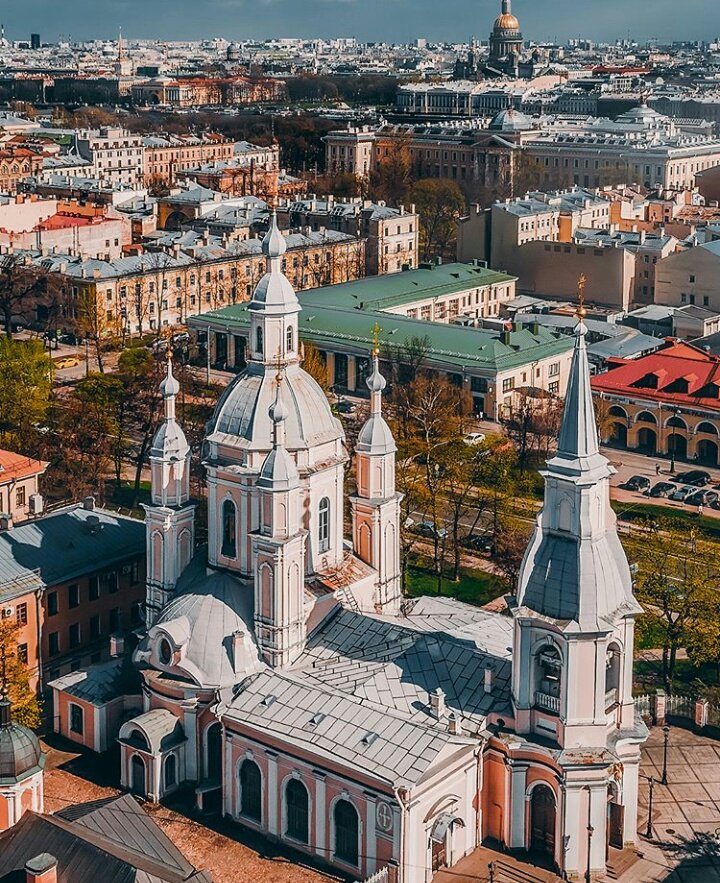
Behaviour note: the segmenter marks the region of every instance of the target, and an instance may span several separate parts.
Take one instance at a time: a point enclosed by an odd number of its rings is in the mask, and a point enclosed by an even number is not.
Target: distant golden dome
[[[512,13],[502,13],[495,21],[494,26],[495,30],[514,30],[519,31],[520,25],[518,20]]]

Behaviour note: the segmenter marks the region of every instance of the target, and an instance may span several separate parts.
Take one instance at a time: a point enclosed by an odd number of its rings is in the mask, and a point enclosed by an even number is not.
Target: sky
[[[409,41],[422,36],[432,40],[463,41],[473,34],[486,40],[501,0],[305,0],[153,0],[152,4],[143,0],[11,0],[0,5],[0,18],[10,39],[29,39],[30,32],[39,32],[43,40],[54,41],[61,35],[77,40],[115,37],[119,26],[128,38],[197,39],[220,36],[232,39],[275,37],[355,37],[361,40]],[[720,35],[720,2],[716,0],[523,0],[513,0],[513,12],[519,17],[525,38],[562,40],[579,35],[594,40],[613,40],[631,35],[639,39],[680,40],[710,39]]]

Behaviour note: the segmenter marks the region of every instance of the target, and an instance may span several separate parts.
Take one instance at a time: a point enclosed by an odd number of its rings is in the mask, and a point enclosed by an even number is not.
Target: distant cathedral
[[[523,61],[523,37],[517,17],[512,13],[511,0],[502,0],[501,14],[496,18],[489,39],[489,56],[483,64],[478,58],[476,48],[473,46],[465,59],[457,58],[454,73],[454,79],[459,80],[464,79],[473,80],[501,76],[530,77],[534,75],[536,57]]]

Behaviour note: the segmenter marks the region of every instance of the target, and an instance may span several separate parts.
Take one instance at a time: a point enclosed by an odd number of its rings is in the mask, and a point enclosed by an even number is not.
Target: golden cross
[[[373,330],[373,355],[378,357],[380,350],[380,333],[382,329],[376,320]]]
[[[578,280],[578,304],[577,315],[581,320],[587,315],[587,311],[585,307],[585,301],[586,277],[583,273]]]

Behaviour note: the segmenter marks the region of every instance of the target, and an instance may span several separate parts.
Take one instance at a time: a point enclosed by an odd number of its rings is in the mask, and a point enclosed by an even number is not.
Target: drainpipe
[[[395,790],[395,795],[402,809],[401,818],[399,869],[399,876],[398,883],[405,883],[406,878],[405,867],[406,869],[407,835],[409,805],[410,799],[407,789],[399,788]]]

